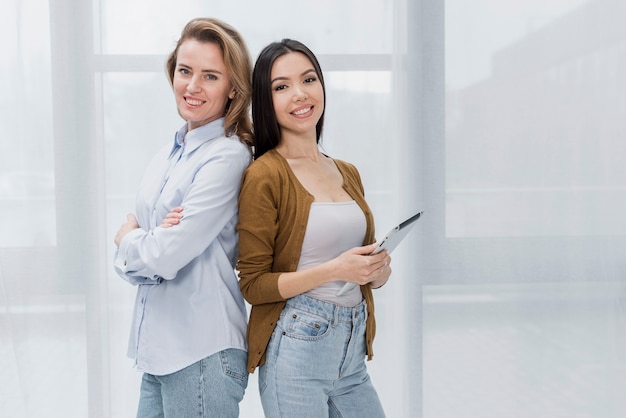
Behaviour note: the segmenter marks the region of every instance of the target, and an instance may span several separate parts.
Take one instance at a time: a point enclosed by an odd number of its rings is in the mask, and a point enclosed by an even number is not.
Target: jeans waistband
[[[352,322],[356,320],[364,320],[366,313],[366,304],[365,300],[353,307],[348,307],[317,299],[304,295],[298,295],[287,300],[286,306],[302,310],[319,316],[334,322]]]

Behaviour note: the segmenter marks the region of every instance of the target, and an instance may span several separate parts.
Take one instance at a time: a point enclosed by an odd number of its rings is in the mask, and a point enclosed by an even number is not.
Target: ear
[[[232,90],[229,95],[228,97],[232,100],[235,96],[236,92],[235,90]]]

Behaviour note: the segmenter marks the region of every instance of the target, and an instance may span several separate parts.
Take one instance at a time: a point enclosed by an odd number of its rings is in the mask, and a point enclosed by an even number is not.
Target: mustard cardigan
[[[239,237],[239,260],[237,266],[240,279],[240,287],[244,297],[252,306],[248,326],[248,372],[253,373],[255,368],[265,363],[266,348],[286,301],[279,293],[277,281],[281,272],[291,272],[296,270],[307,225],[310,208],[314,198],[299,182],[285,159],[274,148],[254,161],[244,173],[239,200],[239,220],[237,226]],[[363,246],[375,242],[373,216],[364,198],[364,190],[358,171],[352,164],[339,160],[333,160],[344,178],[344,188],[364,212],[366,219],[366,232]],[[366,301],[367,311],[366,334],[367,358],[371,360],[373,353],[372,347],[376,329],[373,297],[370,285],[365,285],[360,287]]]

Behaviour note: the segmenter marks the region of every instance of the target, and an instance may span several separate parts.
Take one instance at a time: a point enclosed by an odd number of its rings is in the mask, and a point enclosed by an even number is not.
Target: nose
[[[301,87],[297,87],[295,91],[294,100],[297,101],[303,101],[307,99],[308,99],[308,95],[305,90]]]
[[[200,87],[198,78],[195,74],[194,76],[192,76],[188,83],[187,88],[188,91],[191,92],[196,92],[200,90]]]

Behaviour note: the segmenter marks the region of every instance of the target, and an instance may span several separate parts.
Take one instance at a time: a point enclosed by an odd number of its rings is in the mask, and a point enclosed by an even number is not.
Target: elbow
[[[250,305],[254,305],[259,304],[258,297],[258,292],[256,292],[252,290],[253,287],[249,282],[241,280],[243,281],[240,281],[240,289],[242,294],[244,298]]]
[[[284,301],[285,299],[280,293],[278,289],[277,274],[269,274],[271,275],[259,276],[252,278],[243,277],[240,281],[240,289],[245,300],[251,305],[259,305]]]
[[[246,301],[251,305],[258,305],[263,304],[268,302],[268,298],[265,296],[265,292],[262,286],[260,286],[258,278],[244,278],[240,280],[240,289],[243,296]]]
[[[171,280],[175,279],[178,274],[180,267],[177,263],[173,263],[169,257],[158,257],[160,258],[155,258],[155,262],[151,268],[152,278],[155,280],[161,279],[164,280]]]
[[[175,279],[178,273],[178,270],[172,269],[171,266],[161,266],[155,270],[159,274],[155,274],[153,278],[156,280],[160,279],[169,281]]]

